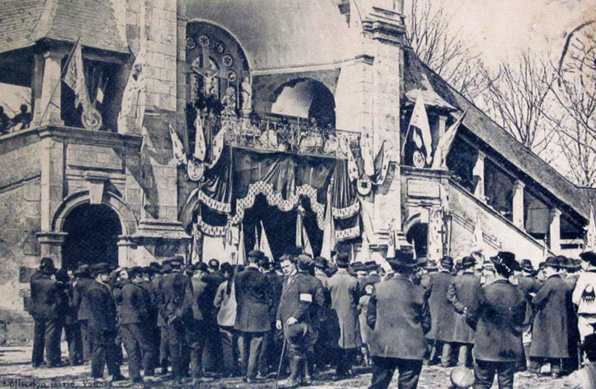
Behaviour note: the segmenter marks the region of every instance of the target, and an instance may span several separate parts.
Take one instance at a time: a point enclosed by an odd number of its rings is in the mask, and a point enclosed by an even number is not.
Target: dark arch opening
[[[414,245],[415,252],[417,258],[427,257],[428,253],[428,223],[417,223],[410,228],[406,234],[406,238],[408,242]]]
[[[66,216],[63,227],[63,232],[67,233],[62,250],[62,263],[64,268],[72,268],[82,264],[92,265],[96,263],[105,262],[111,265],[118,265],[118,236],[122,234],[122,227],[117,213],[108,206],[103,204],[98,205],[84,204],[76,207]]]
[[[275,91],[273,98],[272,113],[277,114],[316,120],[317,125],[321,128],[334,128],[336,120],[335,105],[335,99],[333,93],[322,83],[312,79],[303,78],[293,80],[284,84]]]

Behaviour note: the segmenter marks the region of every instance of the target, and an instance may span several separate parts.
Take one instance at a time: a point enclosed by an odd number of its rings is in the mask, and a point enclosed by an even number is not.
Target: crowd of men
[[[152,381],[158,374],[169,374],[174,383],[199,383],[219,377],[241,376],[249,384],[285,375],[284,388],[311,384],[316,374],[332,366],[335,381],[354,376],[354,365],[372,366],[371,388],[387,388],[398,369],[398,388],[416,388],[423,364],[472,367],[474,388],[490,388],[497,374],[499,388],[513,388],[514,373],[524,370],[539,375],[546,365],[554,379],[568,374],[567,383],[574,388],[596,387],[596,283],[596,253],[584,252],[580,261],[559,256],[547,258],[536,271],[529,260],[517,261],[513,253],[501,252],[487,260],[478,252],[457,261],[445,256],[439,263],[415,259],[411,250],[403,249],[381,266],[374,262],[351,262],[348,252],[335,253],[330,261],[294,252],[271,262],[261,251],[250,251],[245,265],[221,264],[215,259],[190,265],[181,256],[148,266],[112,269],[107,264],[81,265],[76,270],[56,269],[51,258],[42,258],[40,268],[31,278],[31,313],[36,321],[32,365],[62,366],[60,347],[61,332],[65,332],[71,365],[90,364],[92,377],[103,381],[105,365],[113,381],[125,380],[120,370],[126,352],[131,382]]]

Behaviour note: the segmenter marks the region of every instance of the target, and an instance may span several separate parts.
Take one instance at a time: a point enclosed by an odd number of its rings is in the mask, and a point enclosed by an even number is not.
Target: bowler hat
[[[170,263],[164,263],[161,268],[160,273],[162,274],[166,274],[172,271],[172,267]]]
[[[85,264],[81,264],[74,272],[74,275],[77,276],[84,276],[89,275],[90,271],[89,266]]]
[[[352,270],[357,272],[360,271],[366,271],[366,269],[365,265],[361,262],[355,262],[351,264],[351,266]]]
[[[544,265],[546,267],[550,267],[558,269],[560,267],[560,263],[558,259],[555,257],[550,256],[545,260]]]
[[[337,256],[336,260],[337,264],[342,264],[347,265],[349,262],[349,253],[345,252],[340,252]]]
[[[55,272],[56,270],[53,260],[49,257],[45,257],[41,259],[39,269],[45,272]]]
[[[462,267],[464,268],[468,268],[474,266],[476,261],[475,260],[472,256],[465,256],[462,260]]]
[[[523,259],[521,265],[523,271],[528,272],[533,272],[534,270],[531,260],[527,259]]]
[[[288,340],[292,343],[294,343],[298,342],[301,338],[305,336],[308,330],[308,328],[306,324],[302,323],[295,323],[287,327],[286,334],[286,336]]]
[[[509,270],[509,271],[513,271],[519,268],[519,263],[516,261],[514,253],[505,251],[501,251],[495,256],[489,259],[497,266],[502,266]]]
[[[306,270],[313,266],[314,262],[312,258],[308,255],[304,254],[300,254],[296,259],[296,264],[299,270]]]
[[[369,261],[365,263],[366,270],[370,272],[372,271],[376,271],[378,270],[378,266],[376,262],[374,261]]]
[[[264,253],[262,251],[256,250],[252,250],[248,253],[248,257],[251,257],[255,258],[260,259],[264,257]]]
[[[392,266],[398,266],[413,267],[418,265],[419,263],[414,257],[412,250],[407,248],[403,248],[399,250],[396,250],[394,258],[387,258],[387,262]]]
[[[130,268],[129,267],[128,272],[129,278],[131,279],[137,276],[138,275],[142,275],[143,273],[143,268],[139,266],[134,266]]]
[[[199,263],[194,264],[193,269],[194,271],[198,271],[207,272],[208,270],[208,266],[206,263],[202,262],[197,262]]]
[[[448,256],[444,256],[441,260],[440,262],[442,267],[445,267],[450,269],[453,267],[454,263],[454,261],[452,257]]]
[[[316,268],[323,269],[327,268],[327,259],[319,256],[315,258],[314,265]]]
[[[582,347],[584,351],[593,353],[596,352],[596,333],[594,333],[586,336],[583,343]]]
[[[107,274],[110,273],[110,268],[108,264],[106,263],[98,263],[91,266],[90,269],[93,275],[103,274]]]
[[[580,257],[582,260],[590,262],[590,264],[596,266],[596,253],[593,251],[588,251],[580,254]]]

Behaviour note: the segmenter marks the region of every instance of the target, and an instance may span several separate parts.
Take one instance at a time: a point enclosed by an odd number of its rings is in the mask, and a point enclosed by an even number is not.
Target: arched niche
[[[274,94],[274,101],[271,107],[271,113],[276,114],[307,119],[315,119],[318,126],[324,128],[328,127],[335,128],[335,99],[333,93],[321,82],[311,79],[296,79],[284,84],[277,89]]]

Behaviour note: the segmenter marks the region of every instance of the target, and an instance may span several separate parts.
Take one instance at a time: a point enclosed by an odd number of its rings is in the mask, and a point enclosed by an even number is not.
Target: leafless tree
[[[556,82],[552,86],[552,93],[564,116],[558,131],[558,135],[562,150],[570,166],[572,178],[578,185],[590,187],[596,186],[596,21],[592,20],[581,24],[571,31],[567,38],[557,67],[554,73]]]
[[[549,118],[546,114],[553,103],[551,88],[555,78],[551,67],[547,61],[526,51],[521,56],[518,62],[502,63],[497,70],[491,71],[483,67],[481,73],[487,86],[482,96],[482,102],[489,115],[519,141],[539,155],[544,154],[558,127],[554,114]]]
[[[444,5],[444,1],[418,0],[409,0],[405,5],[406,28],[406,35],[407,41],[419,58],[423,62],[465,96],[473,100],[481,93],[480,78],[476,69],[481,63],[479,56],[468,43],[459,38],[462,34],[449,28],[452,23],[452,18]]]

